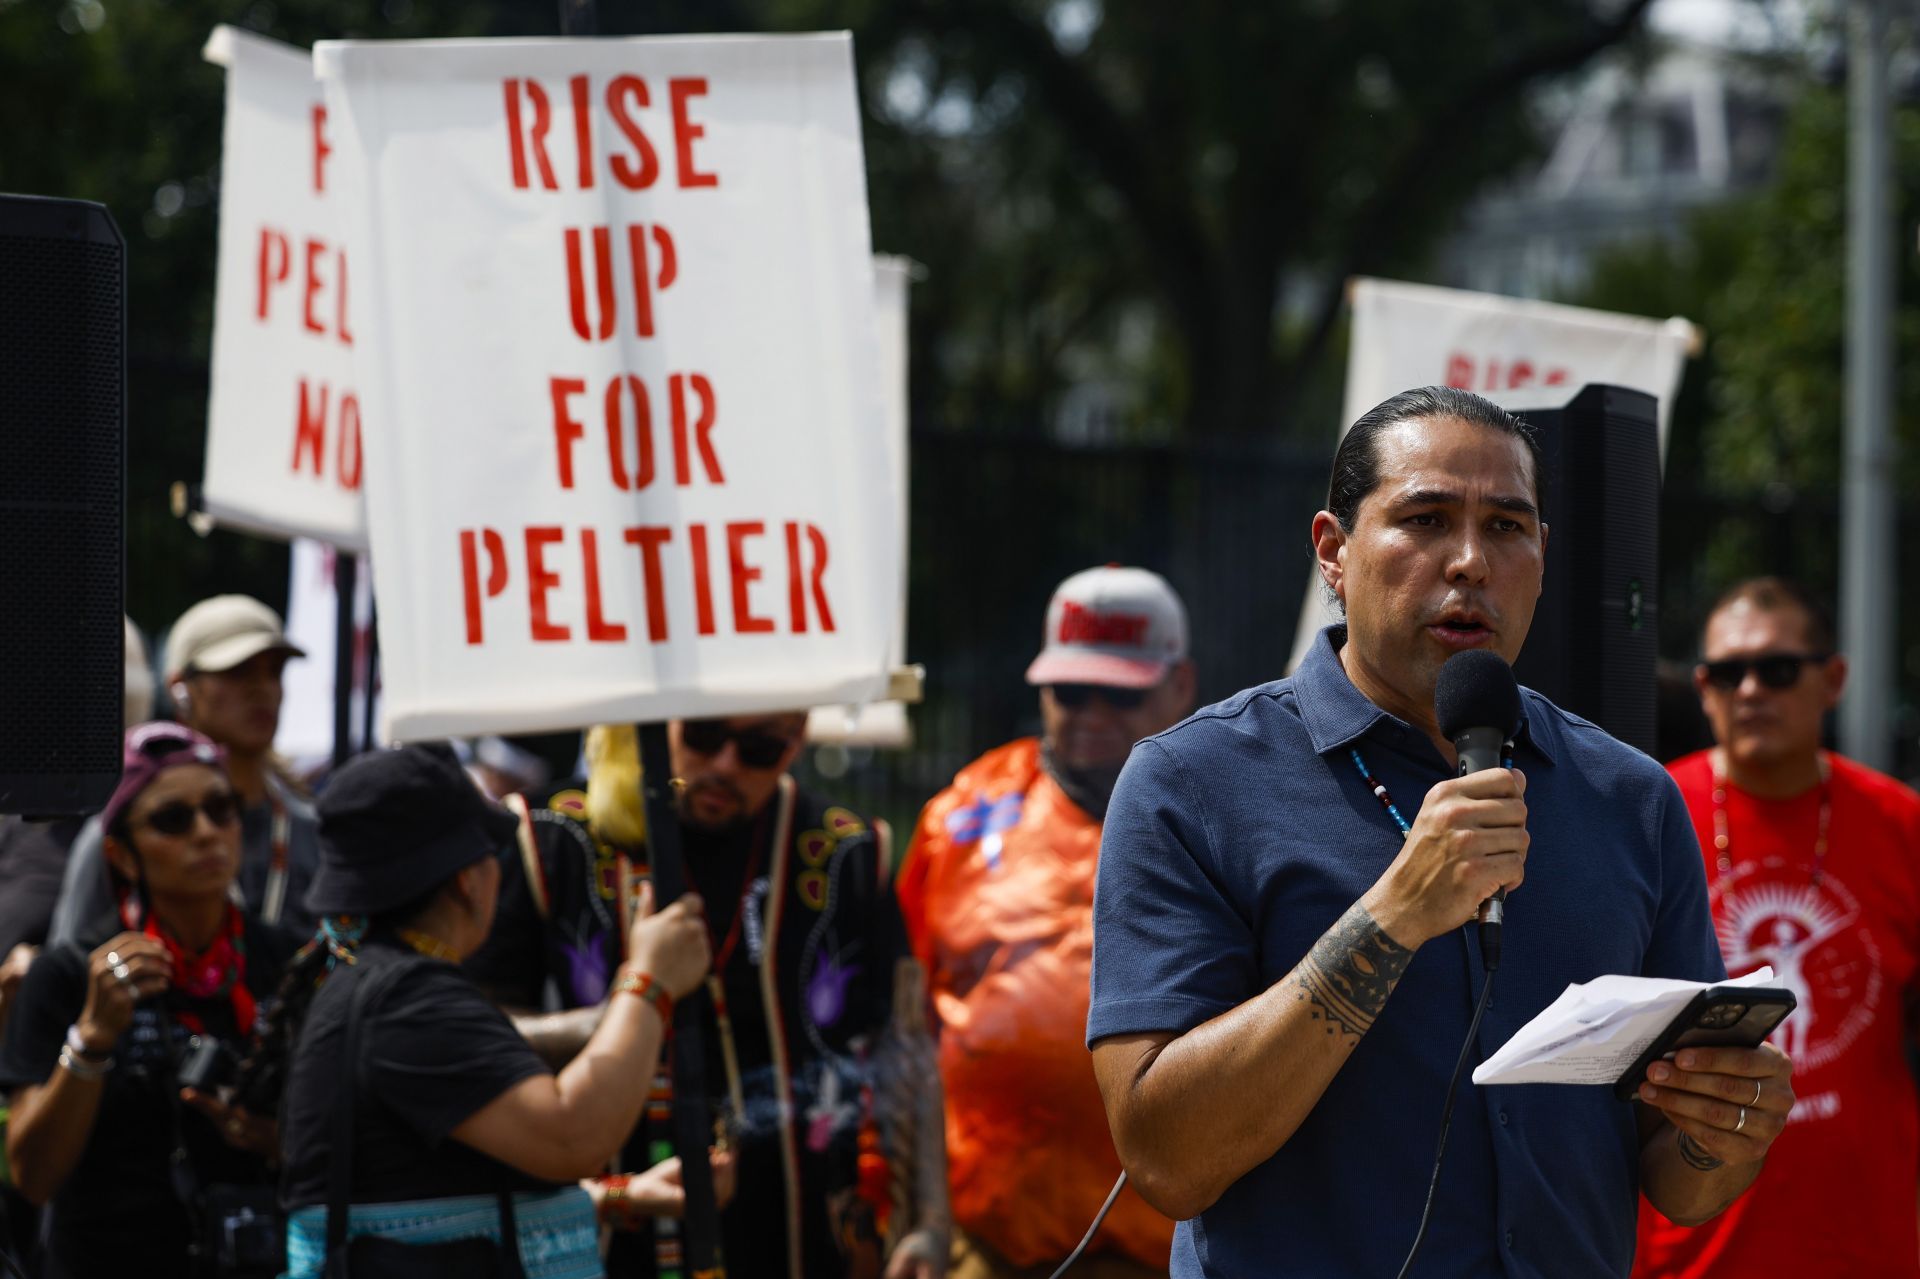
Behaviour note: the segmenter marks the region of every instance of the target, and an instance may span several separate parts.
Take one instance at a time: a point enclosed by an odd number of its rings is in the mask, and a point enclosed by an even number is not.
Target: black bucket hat
[[[518,819],[486,798],[464,771],[450,747],[435,742],[360,755],[337,772],[318,799],[320,864],[304,900],[308,910],[318,915],[376,915],[419,898],[469,865],[513,846]]]

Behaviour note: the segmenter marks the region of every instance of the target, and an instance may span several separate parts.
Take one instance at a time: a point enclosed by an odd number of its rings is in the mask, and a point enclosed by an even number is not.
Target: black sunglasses
[[[766,769],[778,766],[792,744],[791,739],[759,729],[735,729],[722,720],[688,720],[681,725],[681,740],[685,746],[702,755],[711,756],[720,753],[729,741],[735,743],[740,762],[749,768]]]
[[[182,800],[174,801],[156,808],[143,819],[142,824],[165,836],[178,837],[187,834],[194,826],[196,813],[203,813],[214,826],[224,828],[237,820],[239,811],[236,797],[231,791],[215,793],[206,797],[198,805]]]
[[[1070,710],[1081,709],[1097,698],[1116,710],[1128,711],[1138,709],[1143,705],[1150,690],[1122,688],[1102,685],[1063,683],[1051,685],[1052,695],[1057,705]]]
[[[1743,684],[1749,669],[1755,673],[1763,686],[1775,690],[1787,689],[1797,683],[1806,664],[1820,664],[1830,659],[1826,654],[1771,654],[1753,658],[1730,658],[1704,663],[1703,668],[1709,683],[1723,690],[1735,690]]]

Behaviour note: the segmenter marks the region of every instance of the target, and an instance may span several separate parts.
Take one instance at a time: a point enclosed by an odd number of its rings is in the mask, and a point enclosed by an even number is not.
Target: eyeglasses
[[[688,720],[681,725],[681,741],[687,748],[706,756],[718,755],[730,740],[736,745],[739,760],[744,766],[755,769],[773,768],[781,762],[792,745],[791,739],[759,729],[735,729],[722,720]]]
[[[1093,699],[1098,699],[1114,709],[1124,711],[1136,710],[1144,704],[1150,690],[1087,684],[1054,684],[1050,686],[1055,703],[1064,709],[1077,710],[1086,707]]]
[[[1703,666],[1708,682],[1720,689],[1730,691],[1737,689],[1743,684],[1750,669],[1754,672],[1763,686],[1775,690],[1785,690],[1798,682],[1804,665],[1825,663],[1831,655],[1821,654],[1769,654],[1753,658],[1731,658],[1707,662]]]
[[[155,809],[144,818],[142,824],[163,835],[173,837],[183,836],[193,829],[196,813],[203,813],[215,827],[225,828],[237,820],[239,811],[236,796],[231,792],[216,792],[195,804],[182,800],[170,802]]]

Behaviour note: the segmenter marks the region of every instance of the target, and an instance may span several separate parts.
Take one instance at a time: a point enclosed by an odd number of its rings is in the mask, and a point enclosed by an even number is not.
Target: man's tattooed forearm
[[[1370,1028],[1412,957],[1413,951],[1394,942],[1358,903],[1318,941],[1295,971],[1294,980],[1303,1001],[1311,1001],[1313,1018],[1326,1022],[1326,1034],[1344,1033],[1357,1039]]]

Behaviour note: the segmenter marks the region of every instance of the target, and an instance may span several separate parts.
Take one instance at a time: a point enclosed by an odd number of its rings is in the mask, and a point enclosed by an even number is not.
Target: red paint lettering
[[[477,645],[483,642],[482,595],[475,530],[463,530],[460,535],[467,643]],[[491,528],[479,530],[488,558],[487,579],[484,590],[486,599],[497,596],[506,588],[507,570],[505,545],[501,535]]]
[[[813,556],[813,563],[810,581],[810,587],[815,609],[820,619],[822,632],[835,633],[836,627],[825,589],[824,579],[829,559],[827,538],[818,527],[810,523],[806,527]]]
[[[596,226],[592,231],[595,266],[595,282],[599,311],[597,325],[590,326],[587,311],[586,288],[580,230],[574,228],[565,229],[565,240],[571,317],[574,330],[583,341],[605,340],[613,334],[616,318],[610,228]]]
[[[631,98],[634,108],[644,108],[650,105],[649,91],[644,80],[634,75],[620,75],[610,82],[606,94],[607,106],[616,126],[633,146],[638,162],[630,161],[625,154],[615,153],[610,156],[610,165],[615,179],[627,189],[640,190],[651,186],[659,176],[658,154],[627,107],[626,100]]]
[[[706,133],[704,126],[693,122],[689,112],[689,98],[708,93],[708,81],[703,77],[671,78],[669,87],[679,186],[683,188],[715,187],[719,184],[717,175],[696,171],[692,144]]]
[[[271,287],[288,279],[291,267],[291,256],[288,241],[283,234],[263,227],[261,231],[258,258],[257,318],[263,322],[268,319]]]
[[[542,186],[548,190],[560,189],[546,150],[546,137],[551,125],[551,105],[548,96],[538,83],[530,79],[509,78],[504,83],[505,109],[513,184],[518,189],[529,189],[530,179],[527,155],[530,149],[538,167]],[[533,118],[530,133],[522,130],[521,99],[522,87],[531,106]]]
[[[560,542],[565,535],[559,526],[530,526],[525,529],[531,638],[538,642],[567,641],[570,637],[570,628],[550,622],[548,610],[548,592],[560,582],[559,574],[546,568],[544,557],[546,547]]]
[[[347,269],[347,256],[342,250],[337,257],[339,280],[337,318],[337,330],[342,344],[349,347],[353,346],[353,340],[348,323],[347,291],[348,286]]]
[[[627,637],[627,627],[622,623],[609,623],[604,619],[597,550],[597,535],[593,529],[587,528],[581,531],[587,619],[587,637],[590,642],[623,642]]]
[[[325,105],[314,105],[311,110],[311,120],[313,140],[313,185],[315,193],[324,193],[324,162],[333,149],[324,136],[327,114]]]
[[[653,337],[655,331],[652,300],[655,285],[650,277],[647,227],[635,224],[628,227],[629,250],[636,303],[636,329],[639,337]],[[656,225],[651,228],[653,244],[658,248],[662,260],[656,287],[663,292],[677,277],[677,255],[671,235],[663,226]]]
[[[356,396],[351,392],[344,392],[340,401],[340,416],[338,438],[337,476],[342,488],[351,492],[360,489],[362,474],[362,445],[360,412]]]
[[[661,526],[635,526],[624,529],[623,538],[628,544],[636,546],[640,553],[648,619],[648,638],[655,643],[664,642],[668,637],[668,621],[665,603],[660,547],[671,539],[671,529]],[[700,554],[704,557],[704,540]]]
[[[584,436],[584,425],[572,416],[568,401],[573,395],[584,394],[586,384],[582,379],[553,377],[550,381],[550,398],[552,406],[558,475],[562,489],[573,489],[573,445]]]
[[[315,301],[322,287],[318,269],[318,259],[326,253],[325,242],[310,237],[305,242],[305,271],[303,316],[305,327],[310,332],[324,334],[326,329],[316,316]]]
[[[605,416],[610,468],[615,485],[622,491],[643,490],[653,482],[655,470],[649,395],[642,380],[632,374],[609,381],[605,396]],[[626,470],[623,445],[624,430],[622,421],[621,392],[624,385],[633,401],[637,463],[630,477]]]
[[[1449,356],[1446,371],[1445,384],[1450,387],[1461,389],[1471,389],[1474,381],[1475,363],[1469,356],[1457,352]]]
[[[692,433],[709,480],[716,485],[726,482],[709,435],[716,423],[717,405],[711,382],[701,374],[672,374],[668,380],[675,451],[675,482],[680,488],[692,485],[692,472],[686,392],[689,385],[700,400],[699,416],[692,426]]]
[[[790,521],[785,524],[785,539],[787,552],[790,623],[791,633],[804,634],[808,630],[805,585],[801,560],[800,527],[798,523]]]
[[[697,631],[701,636],[715,634],[715,626],[706,529],[704,525],[696,523],[689,526],[689,542],[693,568]]]
[[[589,95],[590,87],[588,76],[583,74],[572,77],[569,82],[571,92],[580,190],[588,190],[594,187],[593,156],[591,140],[591,112]]]
[[[292,463],[292,470],[296,475],[301,471],[303,455],[310,457],[313,474],[318,478],[324,475],[325,430],[330,394],[330,388],[323,382],[318,385],[318,404],[314,405],[309,395],[309,384],[305,378],[300,378],[297,387],[296,433]]]
[[[745,543],[748,538],[764,535],[765,525],[760,521],[729,522],[726,526],[734,626],[737,634],[771,633],[775,628],[772,619],[752,614],[749,597],[749,586],[762,576],[763,569],[747,562]]]

